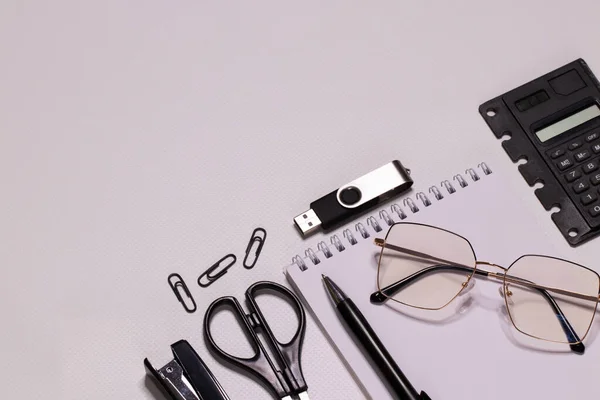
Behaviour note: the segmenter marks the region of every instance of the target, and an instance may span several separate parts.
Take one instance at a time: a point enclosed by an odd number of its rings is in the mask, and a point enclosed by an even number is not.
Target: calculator
[[[520,161],[519,170],[530,186],[541,184],[534,192],[546,210],[558,210],[550,215],[552,219],[570,245],[576,246],[600,234],[600,84],[584,60],[579,59],[480,105],[479,112],[498,139],[502,139],[502,145],[514,163]]]

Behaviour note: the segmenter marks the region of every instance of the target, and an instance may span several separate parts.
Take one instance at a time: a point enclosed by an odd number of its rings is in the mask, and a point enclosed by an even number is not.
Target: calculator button
[[[577,140],[579,141],[572,142],[568,147],[568,149],[572,151],[577,149],[583,145],[581,144],[583,144],[581,140]]]
[[[594,161],[593,161],[586,163],[583,167],[583,169],[584,173],[588,174],[598,169],[598,163]]]
[[[576,161],[580,162],[585,160],[591,156],[591,154],[589,150],[582,150],[574,155]]]
[[[571,158],[570,157],[566,157],[558,161],[557,166],[559,169],[559,170],[563,171],[573,166],[573,162]]]
[[[585,140],[588,142],[594,141],[595,140],[599,138],[600,138],[600,133],[596,132],[592,133],[587,135]]]
[[[565,150],[561,148],[555,150],[550,153],[550,157],[553,159],[555,159],[565,154]],[[600,147],[600,143],[598,146]],[[600,152],[600,149],[599,150]]]
[[[592,149],[594,153],[599,153],[600,151],[600,143],[592,145]]]
[[[591,183],[594,185],[599,185],[600,183],[600,173],[597,174],[590,178]]]
[[[575,193],[579,194],[585,191],[589,188],[589,184],[586,181],[580,180],[573,185],[573,189]]]
[[[597,205],[589,209],[589,212],[592,217],[596,217],[600,215],[600,205]]]
[[[595,192],[591,192],[581,197],[581,202],[583,205],[587,205],[592,203],[596,201],[598,198],[597,194]]]
[[[582,176],[581,170],[579,168],[568,172],[565,176],[565,179],[570,183],[576,180]],[[600,177],[600,174],[597,175]]]

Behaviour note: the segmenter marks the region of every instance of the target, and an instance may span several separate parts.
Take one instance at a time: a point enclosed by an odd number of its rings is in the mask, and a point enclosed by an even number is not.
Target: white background
[[[79,1],[2,1],[0,7],[0,261],[3,273],[0,285],[2,325],[0,344],[3,397],[27,399],[161,399],[145,376],[142,361],[147,356],[160,367],[170,359],[169,344],[186,337],[215,372],[232,399],[267,399],[271,396],[252,380],[223,366],[207,353],[201,333],[204,308],[219,295],[241,296],[250,283],[263,279],[284,282],[282,267],[320,237],[302,242],[291,222],[312,200],[395,158],[411,168],[417,185],[423,189],[484,160],[496,168],[515,169],[476,110],[479,104],[581,56],[600,75],[598,1],[429,1],[331,2]],[[302,360],[311,399],[360,399],[364,397],[311,319]],[[220,257],[231,252],[241,257],[251,232],[257,225],[267,228],[268,238],[257,268],[247,272],[239,263],[209,289],[200,289],[194,279]],[[165,281],[171,271],[183,274],[200,308],[193,316],[183,312]],[[540,224],[551,236],[559,233],[522,179],[520,199],[539,215]],[[599,239],[574,251],[591,254]],[[285,319],[285,308],[274,312]]]

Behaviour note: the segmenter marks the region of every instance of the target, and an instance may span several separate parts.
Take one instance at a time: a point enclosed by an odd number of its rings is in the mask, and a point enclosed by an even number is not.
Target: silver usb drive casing
[[[304,237],[320,228],[326,231],[334,228],[353,218],[357,215],[398,194],[409,189],[414,184],[409,172],[397,159],[342,186],[329,194],[311,203],[309,210],[295,217],[294,222]]]

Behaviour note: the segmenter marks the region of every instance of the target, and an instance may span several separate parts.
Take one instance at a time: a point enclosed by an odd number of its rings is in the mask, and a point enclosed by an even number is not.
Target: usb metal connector
[[[295,217],[294,221],[297,227],[302,233],[303,235],[307,235],[318,229],[321,225],[321,221],[313,209],[309,209],[309,210]]]

